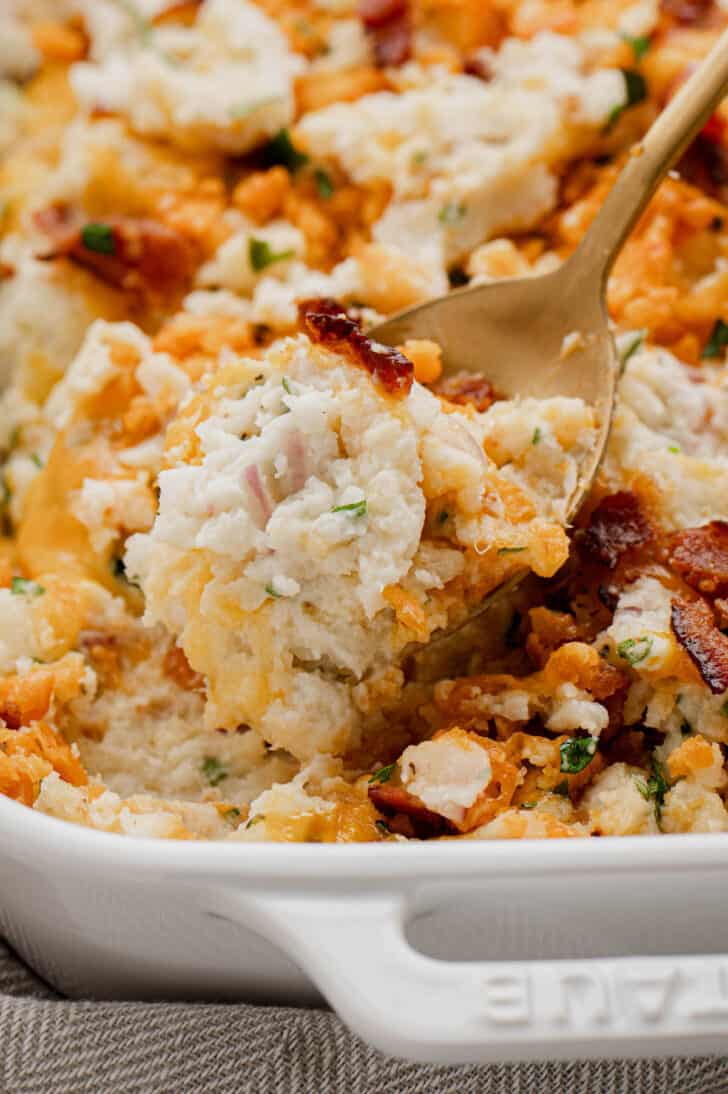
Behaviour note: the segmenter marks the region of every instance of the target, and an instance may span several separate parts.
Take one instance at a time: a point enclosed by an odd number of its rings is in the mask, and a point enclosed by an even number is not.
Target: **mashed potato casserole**
[[[728,371],[728,103],[716,114],[652,202],[621,255],[609,285],[609,306],[623,366],[614,426],[602,471],[573,527],[565,518],[596,424],[591,408],[573,398],[505,400],[482,378],[442,374],[439,346],[420,340],[391,351],[366,336],[377,320],[456,286],[552,270],[572,252],[598,210],[624,158],[728,22],[726,0],[5,0],[0,26],[0,792],[38,811],[103,831],[181,839],[331,841],[595,836],[728,830]],[[490,590],[527,571],[527,578],[485,616],[430,652],[431,635],[457,626]]]

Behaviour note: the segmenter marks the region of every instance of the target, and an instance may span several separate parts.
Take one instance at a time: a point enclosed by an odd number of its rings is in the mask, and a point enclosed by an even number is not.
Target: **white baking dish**
[[[728,843],[725,837],[696,835],[590,840],[470,842],[399,845],[246,845],[170,842],[102,834],[51,819],[0,797],[0,929],[38,973],[69,995],[114,998],[205,998],[306,1003],[325,997],[352,1029],[382,1050],[422,1061],[467,1062],[725,1052],[728,1040]]]

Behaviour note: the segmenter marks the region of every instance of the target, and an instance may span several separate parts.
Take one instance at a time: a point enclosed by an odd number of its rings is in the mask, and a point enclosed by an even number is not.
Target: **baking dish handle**
[[[404,932],[406,900],[403,894],[351,899],[327,895],[263,896],[226,893],[226,911],[264,935],[296,961],[352,1030],[384,1052],[417,1060],[441,1063],[472,1063],[545,1058],[553,1059],[642,1056],[725,1051],[728,1028],[728,956],[665,956],[529,961],[450,962],[431,958],[410,947]]]

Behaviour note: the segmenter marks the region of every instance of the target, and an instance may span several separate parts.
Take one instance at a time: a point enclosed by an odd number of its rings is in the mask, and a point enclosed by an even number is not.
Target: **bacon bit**
[[[484,57],[475,54],[465,60],[463,68],[464,73],[477,78],[485,82],[489,82],[493,80],[494,74],[492,67]]]
[[[679,573],[687,584],[704,594],[723,597],[728,594],[728,522],[714,521],[706,525],[681,531],[671,536],[671,552],[669,558],[669,563],[673,570]]]
[[[631,549],[638,547],[649,541],[652,536],[652,530],[641,508],[640,501],[636,495],[627,491],[621,491],[603,499],[591,514],[589,523],[582,540],[582,545],[587,552],[611,569],[615,568],[622,555]]]
[[[376,63],[381,67],[402,64],[411,57],[413,30],[408,0],[359,0],[359,13],[363,23],[372,36]]]
[[[367,29],[380,27],[406,14],[408,6],[408,0],[359,0],[358,8],[359,16]]]
[[[205,682],[204,677],[192,668],[184,652],[180,647],[175,645],[168,649],[163,660],[163,669],[166,675],[176,682],[185,690],[205,694]]]
[[[649,751],[644,732],[638,730],[630,729],[619,734],[612,739],[604,743],[604,754],[608,764],[620,762],[634,767],[649,768]]]
[[[197,262],[195,251],[190,241],[180,233],[155,220],[143,218],[109,217],[102,222],[110,229],[113,240],[113,253],[102,253],[85,246],[83,239],[83,224],[80,218],[65,206],[54,205],[35,214],[35,223],[51,240],[54,249],[40,257],[47,260],[65,257],[89,269],[108,284],[127,292],[141,291],[165,294],[183,290],[190,280]]]
[[[438,396],[452,403],[459,405],[471,405],[479,412],[485,412],[498,398],[491,384],[484,376],[465,372],[462,372],[446,377],[434,385],[432,389]]]
[[[722,142],[722,135],[718,137],[718,127],[711,122],[691,144],[677,166],[677,170],[685,180],[715,198],[725,200],[728,183],[728,153]],[[716,119],[723,124],[722,119]]]
[[[454,825],[444,817],[427,809],[421,801],[402,787],[373,784],[368,787],[369,799],[375,807],[388,818],[387,822],[390,830],[398,834],[422,839],[431,838],[447,834],[453,834],[456,830]]]
[[[697,668],[703,680],[715,695],[728,690],[728,639],[718,628],[711,608],[705,600],[701,599],[690,602],[678,598],[673,601],[671,615],[672,629],[679,643],[686,651]]]
[[[713,8],[713,0],[661,0],[660,9],[663,13],[673,17],[678,23],[688,26],[695,26],[704,22],[710,15]]]
[[[361,331],[357,322],[349,317],[345,310],[337,301],[327,298],[304,300],[299,303],[299,318],[304,330],[312,341],[346,354],[356,363],[362,365],[392,395],[405,396],[411,388],[414,371],[412,363],[399,351],[370,340]]]

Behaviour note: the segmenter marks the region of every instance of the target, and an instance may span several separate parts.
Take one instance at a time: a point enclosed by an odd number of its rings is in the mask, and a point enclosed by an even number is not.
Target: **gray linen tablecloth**
[[[347,1032],[331,1012],[242,1005],[73,1002],[63,1000],[20,963],[0,940],[0,1094],[255,1094],[564,1094],[728,1094],[728,1059],[672,1059],[642,1062],[611,1062],[451,1068],[419,1066],[384,1057]]]

